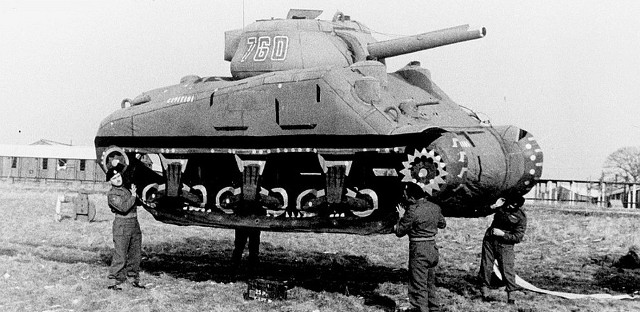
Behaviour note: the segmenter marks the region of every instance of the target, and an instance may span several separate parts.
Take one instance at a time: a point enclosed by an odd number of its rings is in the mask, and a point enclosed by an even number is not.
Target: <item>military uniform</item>
[[[251,270],[255,270],[259,262],[259,251],[261,230],[249,228],[237,228],[235,232],[234,249],[232,255],[232,268],[235,272],[240,266],[245,246],[248,240],[249,257],[248,259]],[[242,217],[255,216],[261,216],[265,214],[265,210],[257,204],[252,202],[242,202],[240,208],[236,212],[237,215]]]
[[[261,231],[252,229],[235,229],[235,235],[234,248],[232,256],[232,262],[235,268],[239,267],[242,257],[245,246],[248,239],[249,259],[249,264],[253,266],[257,265],[259,261],[259,251],[260,239]]]
[[[412,306],[422,312],[431,311],[439,311],[439,305],[435,285],[435,267],[438,263],[439,259],[439,254],[435,238],[439,228],[442,229],[446,227],[446,222],[441,212],[441,208],[437,205],[423,198],[415,201],[410,201],[407,209],[404,215],[400,220],[396,228],[396,234],[399,238],[407,234],[409,237],[409,246],[410,250],[409,257],[409,283],[408,290],[410,302]]]
[[[134,286],[138,286],[141,256],[141,249],[142,235],[137,217],[136,197],[127,189],[121,186],[113,186],[108,192],[107,196],[108,200],[108,204],[115,216],[112,229],[114,246],[114,251],[112,261],[109,270],[109,278],[115,280],[114,285],[120,284],[126,281],[127,277],[134,278]]]
[[[526,228],[527,219],[526,215],[520,206],[516,205],[509,208],[509,203],[499,208],[496,212],[492,223],[485,233],[483,241],[480,271],[480,277],[482,281],[483,289],[491,284],[491,278],[493,270],[494,259],[497,260],[501,275],[506,284],[506,290],[509,295],[509,301],[513,302],[509,293],[518,289],[518,287],[515,282],[514,259],[515,261],[514,244],[520,243],[523,238]],[[498,236],[493,234],[493,229],[499,229],[504,232],[504,236]]]

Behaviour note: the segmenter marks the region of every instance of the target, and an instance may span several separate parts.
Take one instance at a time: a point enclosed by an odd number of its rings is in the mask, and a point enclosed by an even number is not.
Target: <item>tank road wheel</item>
[[[193,204],[198,203],[199,207],[196,207],[205,212],[204,208],[207,202],[207,189],[202,185],[197,185],[190,188],[183,183],[181,187],[183,197],[186,201],[186,203]],[[141,193],[141,200],[143,204],[154,209],[156,206],[156,201],[159,196],[162,197],[166,191],[166,184],[161,184],[153,183],[144,187]]]
[[[318,191],[314,189],[308,189],[298,194],[296,201],[296,209],[294,213],[296,217],[313,217],[317,215],[317,211],[308,210],[317,205],[315,203],[319,196]]]
[[[216,196],[215,201],[216,207],[223,211],[226,214],[234,214],[234,210],[232,209],[232,205],[236,200],[237,196],[241,193],[241,188],[234,188],[229,186],[219,190]]]
[[[399,172],[403,175],[402,182],[410,182],[417,185],[426,193],[430,196],[433,196],[433,191],[440,191],[440,187],[446,183],[444,178],[449,174],[446,170],[446,163],[442,161],[441,156],[437,155],[434,150],[428,151],[425,147],[420,150],[416,149],[413,154],[407,154],[407,160],[402,162],[404,168]]]
[[[268,206],[267,209],[267,216],[272,217],[278,217],[282,215],[282,214],[286,212],[285,208],[288,207],[289,203],[288,195],[285,189],[277,187],[279,188],[274,188],[269,191],[263,188],[261,191],[261,194],[275,198],[278,202],[278,206],[274,207]]]
[[[205,212],[206,210],[205,206],[207,201],[207,193],[206,188],[202,185],[196,185],[190,188],[187,184],[182,184],[181,189],[181,196],[185,204],[188,208],[190,210]]]
[[[319,163],[317,154],[310,152],[288,152],[283,153],[273,153],[267,156],[261,181],[262,204],[268,208],[268,215],[281,216],[283,213],[285,218],[311,217],[317,215],[319,207],[320,199],[324,193],[325,180],[323,174],[323,170]],[[279,203],[273,206],[274,199]]]
[[[203,185],[196,185],[190,188],[193,190],[197,190],[199,192],[194,192],[194,194],[200,197],[201,197],[201,207],[205,207],[207,203],[207,191],[205,186]]]
[[[374,190],[370,189],[364,189],[359,191],[359,193],[363,195],[363,199],[367,202],[368,205],[370,205],[370,209],[365,210],[361,211],[351,210],[352,213],[358,217],[367,217],[373,213],[374,211],[378,209],[378,198],[377,194]]]
[[[148,185],[144,187],[141,196],[142,203],[150,207],[155,208],[155,200],[156,200],[159,189],[159,185],[157,183],[153,183]]]

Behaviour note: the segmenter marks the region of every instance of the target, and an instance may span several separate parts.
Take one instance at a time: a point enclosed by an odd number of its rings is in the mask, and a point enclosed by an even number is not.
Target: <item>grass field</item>
[[[233,248],[233,231],[198,227],[181,227],[157,222],[145,211],[139,211],[143,238],[142,282],[148,286],[145,290],[125,286],[124,291],[116,292],[107,289],[107,270],[112,250],[111,224],[113,217],[106,205],[104,194],[90,195],[98,210],[95,221],[90,223],[64,218],[60,223],[54,220],[56,197],[65,192],[43,189],[31,189],[2,186],[0,190],[0,211],[3,221],[0,227],[0,311],[351,311],[393,311],[395,304],[407,305],[406,269],[408,254],[408,240],[389,235],[368,237],[336,234],[262,233],[261,266],[255,269],[243,267],[235,280],[229,273],[231,252]],[[524,242],[516,246],[516,270],[521,277],[539,287],[552,290],[580,293],[638,294],[640,287],[640,270],[620,270],[611,265],[633,246],[640,246],[640,211],[636,214],[602,213],[593,210],[561,211],[552,208],[527,205],[529,224]],[[491,221],[490,217],[475,219],[447,219],[448,227],[437,236],[442,258],[437,270],[437,283],[442,306],[448,311],[640,311],[640,300],[606,301],[591,299],[571,300],[529,292],[517,293],[517,306],[505,305],[504,291],[496,290],[494,294],[500,301],[483,303],[476,288],[481,240],[485,229]],[[292,286],[287,300],[270,302],[244,301],[243,294],[247,288],[246,281],[254,276],[288,282]]]

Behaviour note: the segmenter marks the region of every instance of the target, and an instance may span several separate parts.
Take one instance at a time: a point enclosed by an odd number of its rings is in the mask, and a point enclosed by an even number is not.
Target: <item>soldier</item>
[[[234,249],[232,255],[232,263],[234,271],[238,269],[240,265],[243,253],[243,252],[248,239],[249,242],[248,246],[249,250],[249,264],[254,270],[259,263],[259,251],[260,239],[261,231],[253,229],[236,229],[235,232]]]
[[[235,275],[240,267],[244,249],[248,240],[249,258],[248,256],[249,272],[256,272],[259,264],[259,253],[261,230],[250,228],[236,228],[235,233],[234,248],[231,259],[232,263],[232,274]],[[236,214],[243,217],[264,215],[265,210],[256,203],[243,201],[242,200],[240,209],[236,210]]]
[[[439,206],[425,199],[422,189],[413,183],[408,183],[405,189],[405,200],[408,207],[405,214],[402,204],[398,206],[400,218],[395,228],[395,234],[399,237],[409,234],[409,283],[408,290],[410,302],[414,310],[423,312],[432,311],[439,311],[439,305],[435,285],[435,268],[439,260],[439,254],[435,239],[438,229],[446,228],[446,223]]]
[[[523,238],[526,228],[527,218],[524,212],[521,208],[526,200],[522,197],[518,196],[507,199],[501,198],[494,204],[489,207],[492,209],[498,208],[496,212],[492,223],[485,233],[483,241],[481,262],[479,274],[482,282],[481,291],[483,300],[490,301],[491,299],[488,295],[493,270],[494,260],[497,260],[500,272],[506,284],[507,300],[508,304],[514,304],[515,301],[511,293],[519,288],[515,283],[514,260],[515,260],[514,245],[520,242]]]
[[[257,200],[257,193],[260,167],[257,165],[248,165],[243,172],[243,191],[239,206],[235,211],[235,214],[241,217],[258,216],[264,216],[267,212]],[[259,263],[259,248],[261,231],[256,229],[248,228],[237,228],[235,232],[234,249],[232,255],[232,268],[234,276],[240,265],[243,253],[247,240],[249,241],[249,259],[250,271],[255,272]]]
[[[131,191],[123,186],[123,178],[121,174],[124,169],[123,164],[119,164],[109,170],[106,175],[112,186],[107,195],[108,204],[115,216],[113,223],[113,233],[114,251],[110,268],[109,269],[109,279],[113,280],[108,289],[121,290],[120,284],[124,283],[128,277],[133,279],[132,286],[139,288],[146,288],[140,284],[139,276],[141,256],[141,248],[142,236],[139,224],[137,218],[136,193],[136,185],[131,185]]]

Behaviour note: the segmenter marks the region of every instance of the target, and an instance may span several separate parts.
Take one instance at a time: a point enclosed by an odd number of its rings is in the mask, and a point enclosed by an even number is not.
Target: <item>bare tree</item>
[[[610,181],[618,181],[618,179],[625,182],[640,182],[640,147],[623,147],[610,154],[605,161],[603,168],[603,179]]]

